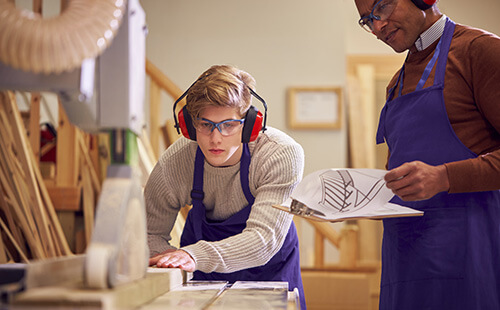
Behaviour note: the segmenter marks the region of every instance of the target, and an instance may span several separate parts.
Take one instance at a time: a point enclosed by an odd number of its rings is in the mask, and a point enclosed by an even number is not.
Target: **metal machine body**
[[[92,132],[107,130],[120,134],[128,131],[139,135],[144,124],[145,44],[146,29],[145,22],[145,14],[138,0],[127,0],[120,28],[110,46],[98,57],[85,59],[80,66],[74,70],[50,74],[29,72],[14,68],[0,62],[0,90],[45,91],[57,93],[68,117],[73,124],[84,130]],[[147,268],[149,255],[147,244],[144,199],[142,193],[140,170],[132,162],[124,159],[113,164],[109,167],[98,202],[94,229],[91,242],[87,248],[82,276],[89,287],[96,288],[110,288],[136,280],[145,276]],[[132,144],[124,147],[137,149],[137,146]],[[123,148],[123,144],[116,147]]]

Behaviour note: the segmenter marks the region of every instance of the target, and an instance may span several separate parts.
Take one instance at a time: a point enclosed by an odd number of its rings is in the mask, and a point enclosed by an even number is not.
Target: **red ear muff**
[[[426,10],[433,6],[437,1],[438,0],[412,0],[412,1],[418,8],[422,10]]]
[[[196,130],[194,127],[191,116],[187,110],[186,106],[185,106],[179,111],[178,116],[178,122],[179,122],[178,126],[183,136],[189,139],[196,141]]]
[[[251,106],[247,112],[245,116],[245,121],[244,126],[242,132],[242,143],[246,143],[251,142],[256,140],[259,134],[263,127],[263,120],[264,118],[261,112],[257,110],[254,106]]]
[[[257,138],[259,134],[259,133],[262,129],[263,120],[263,116],[261,112],[259,111],[257,114],[257,115],[254,126],[253,125],[252,132],[250,138],[250,142],[255,141]]]

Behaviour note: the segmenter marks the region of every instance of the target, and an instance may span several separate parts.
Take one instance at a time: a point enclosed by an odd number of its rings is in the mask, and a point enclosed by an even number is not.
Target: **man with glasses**
[[[298,239],[291,215],[271,207],[283,203],[302,179],[304,160],[303,148],[286,134],[276,129],[262,127],[266,131],[258,133],[261,129],[260,125],[252,125],[252,120],[255,116],[251,100],[253,96],[265,103],[254,91],[255,81],[250,74],[231,66],[212,66],[186,91],[186,106],[179,118],[181,130],[189,139],[182,137],[169,147],[162,155],[152,172],[145,188],[148,230],[148,242],[151,253],[150,265],[167,268],[172,267],[194,272],[194,280],[259,281],[287,281],[290,289],[299,288],[301,309],[306,308],[300,270]],[[188,214],[178,250],[169,244],[172,229],[180,208],[188,204],[194,205]],[[246,131],[253,133],[251,138],[246,137]]]
[[[394,76],[387,89],[387,101],[380,115],[377,143],[386,142],[390,151],[387,164],[388,172],[385,177],[387,185],[396,195],[392,202],[424,211],[424,216],[416,218],[384,219],[384,233],[382,249],[382,269],[380,309],[500,309],[500,65],[500,37],[485,31],[455,23],[440,12],[433,0],[354,0],[360,15],[359,25],[398,52],[409,51],[404,65]]]

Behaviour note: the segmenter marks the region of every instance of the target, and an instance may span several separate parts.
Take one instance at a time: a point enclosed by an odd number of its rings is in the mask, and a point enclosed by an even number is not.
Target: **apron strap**
[[[247,143],[243,143],[243,150],[240,162],[240,183],[242,187],[242,189],[247,200],[248,204],[253,205],[255,199],[250,190],[249,185],[249,168],[251,160],[251,158],[249,148]]]
[[[447,17],[446,24],[442,37],[443,43],[443,47],[440,54],[437,62],[435,78],[434,85],[444,85],[444,81],[446,69],[446,66],[448,58],[448,54],[450,47],[455,27],[455,23]]]
[[[194,202],[202,202],[204,198],[203,185],[204,165],[205,159],[202,151],[198,145],[196,153],[193,180],[193,184],[191,192],[191,197],[193,201],[193,207],[197,204]]]
[[[440,52],[441,50],[441,46],[443,39],[442,41],[443,36],[442,36],[438,43],[438,44],[434,52],[433,56],[429,62],[426,66],[420,80],[419,81],[415,90],[416,91],[418,91],[422,89],[428,78],[438,58],[441,54]]]

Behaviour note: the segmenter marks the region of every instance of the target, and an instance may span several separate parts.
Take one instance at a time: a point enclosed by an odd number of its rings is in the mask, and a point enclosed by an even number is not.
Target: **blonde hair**
[[[249,87],[254,91],[255,85],[255,79],[248,73],[235,67],[227,65],[214,65],[203,73],[189,90],[186,98],[187,106],[187,110],[193,119],[197,119],[203,109],[209,106],[219,106],[236,108],[239,111],[240,117],[243,117],[251,106],[252,96]]]

